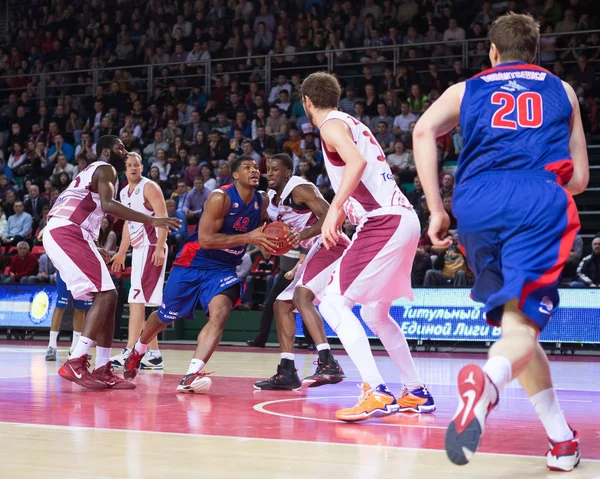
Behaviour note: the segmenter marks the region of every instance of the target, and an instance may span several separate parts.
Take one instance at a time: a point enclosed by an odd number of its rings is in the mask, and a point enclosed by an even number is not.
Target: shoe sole
[[[303,379],[303,384],[306,384],[309,388],[313,388],[322,386],[330,384],[332,385],[337,384],[343,381],[347,377],[344,375],[342,376],[328,376],[321,378],[307,378]]]
[[[548,470],[558,472],[570,472],[574,469],[578,467],[580,463],[580,457],[577,461],[577,462],[571,469],[567,469],[551,466],[548,465],[546,466]]]
[[[164,365],[158,366],[147,366],[141,365],[140,369],[143,370],[164,370]]]
[[[196,386],[194,389],[191,385],[187,386],[177,385],[176,393],[200,394],[206,394],[210,389],[212,385],[212,381],[210,378],[204,377],[202,381],[201,387]]]
[[[460,370],[458,377],[458,389],[462,404],[447,430],[445,440],[445,447],[448,459],[456,465],[464,465],[469,462],[479,446],[483,431],[482,426],[475,414],[475,410],[484,393],[486,382],[485,374],[480,367],[473,365],[467,365]],[[473,391],[475,395],[471,401],[471,406],[461,431],[458,422],[464,415],[466,405],[462,399],[472,397]]]
[[[302,389],[303,385],[301,382],[299,385],[295,386],[271,386],[263,387],[257,386],[255,383],[253,386],[255,390],[276,391],[297,391],[301,389]]]
[[[53,357],[47,357],[46,356],[45,361],[50,362],[56,362],[57,360],[57,358],[55,357],[51,358]]]
[[[91,385],[68,373],[61,372],[60,368],[57,374],[64,379],[74,383],[84,388],[92,390],[101,390],[109,388],[105,383],[98,381],[98,385]]]
[[[116,390],[131,390],[136,388],[136,386],[134,383],[127,381],[123,382],[122,382],[111,385],[105,383],[107,387],[107,389]]]
[[[406,407],[404,408],[400,406],[398,413],[410,413],[423,414],[427,414],[435,412],[437,408],[436,407],[435,405],[429,406],[419,406],[421,405],[414,407]]]
[[[379,408],[367,413],[362,413],[361,415],[346,417],[344,418],[336,416],[337,419],[344,422],[358,422],[373,418],[385,417],[394,414],[398,412],[398,406],[393,404],[392,405],[388,405],[383,409]]]

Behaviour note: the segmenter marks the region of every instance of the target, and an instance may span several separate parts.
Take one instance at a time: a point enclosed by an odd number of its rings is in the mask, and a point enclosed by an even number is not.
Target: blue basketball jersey
[[[481,73],[466,81],[465,91],[461,106],[460,122],[464,140],[464,147],[459,156],[455,177],[458,184],[485,172],[519,170],[546,170],[556,174],[560,183],[564,184],[571,180],[573,165],[569,150],[570,126],[572,107],[560,79],[541,67],[523,62],[512,62],[502,64]]]
[[[224,249],[205,249],[199,244],[197,228],[185,241],[173,264],[179,266],[201,268],[211,268],[234,267],[240,264],[246,251],[247,245]],[[262,197],[260,191],[255,191],[253,200],[247,205],[243,202],[235,186],[229,185],[220,188],[230,197],[230,208],[224,219],[223,225],[219,233],[230,235],[244,234],[255,229],[260,225],[262,208]]]

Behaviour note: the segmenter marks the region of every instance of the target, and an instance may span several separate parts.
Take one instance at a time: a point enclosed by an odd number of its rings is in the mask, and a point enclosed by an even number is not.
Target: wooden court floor
[[[454,383],[459,368],[468,362],[483,362],[483,357],[468,358],[444,354],[418,355],[417,364],[436,399],[438,410],[432,415],[398,415],[357,424],[344,424],[335,420],[335,409],[352,405],[357,397],[358,373],[344,354],[338,356],[349,378],[341,384],[292,392],[265,392],[252,389],[253,381],[272,375],[279,357],[276,351],[222,347],[210,361],[208,370],[214,371],[212,388],[208,395],[178,395],[173,392],[193,353],[184,349],[163,349],[166,367],[164,372],[141,372],[137,379],[137,390],[89,392],[59,378],[56,372],[67,352],[62,346],[58,363],[44,362],[45,347],[17,343],[0,345],[0,478],[164,478],[188,476],[205,478],[363,478],[550,478],[562,475],[545,470],[546,438],[532,407],[515,382],[506,390],[499,408],[491,415],[479,455],[465,468],[450,465],[443,451],[443,436],[457,405]],[[600,478],[600,362],[596,359],[560,360],[551,362],[555,381],[567,419],[580,432],[583,460],[579,468],[564,478]],[[388,357],[376,356],[382,372],[393,392],[400,392],[399,379]],[[308,375],[313,369],[314,353],[296,356],[300,375]]]

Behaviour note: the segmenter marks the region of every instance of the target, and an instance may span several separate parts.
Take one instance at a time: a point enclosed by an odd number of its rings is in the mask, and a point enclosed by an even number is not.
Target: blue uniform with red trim
[[[178,318],[193,318],[198,301],[208,315],[209,302],[217,295],[237,284],[243,286],[236,274],[236,268],[241,262],[246,251],[247,245],[224,249],[203,249],[199,243],[197,230],[185,240],[173,264],[163,295],[163,301],[158,311],[159,318],[164,322],[171,322]],[[243,234],[255,229],[260,225],[262,208],[262,197],[260,192],[256,191],[252,200],[248,204],[244,203],[234,185],[228,185],[221,188],[230,198],[230,207],[219,233],[230,235]]]
[[[572,177],[573,163],[569,153],[570,126],[572,107],[560,79],[540,67],[520,62],[501,64],[479,74],[467,81],[461,107],[460,122],[464,139],[464,148],[459,156],[456,174],[457,185],[453,198],[453,212],[457,220],[459,241],[476,278],[471,298],[485,304],[488,322],[495,325],[499,324],[504,305],[511,299],[518,299],[520,310],[543,329],[558,307],[558,281],[580,226],[576,207],[571,196],[563,187]]]

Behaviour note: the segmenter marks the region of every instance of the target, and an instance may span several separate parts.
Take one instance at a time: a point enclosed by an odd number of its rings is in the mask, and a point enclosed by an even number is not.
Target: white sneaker
[[[164,362],[162,356],[155,356],[148,350],[142,359],[141,364],[141,370],[164,370]]]
[[[177,393],[198,393],[203,394],[207,393],[210,389],[212,382],[208,375],[212,373],[206,373],[203,371],[185,375],[181,380],[177,388]]]
[[[46,353],[45,360],[46,361],[56,361],[57,359],[57,348],[52,348],[54,347],[49,346]]]
[[[118,369],[122,369],[124,366],[126,360],[130,353],[130,350],[127,348],[123,348],[122,352],[121,353],[110,358],[110,361],[113,368]]]
[[[550,449],[547,454],[547,468],[553,471],[569,472],[579,465],[580,460],[579,435],[577,431],[573,431],[573,439],[557,443],[554,443],[550,438],[549,441]]]

